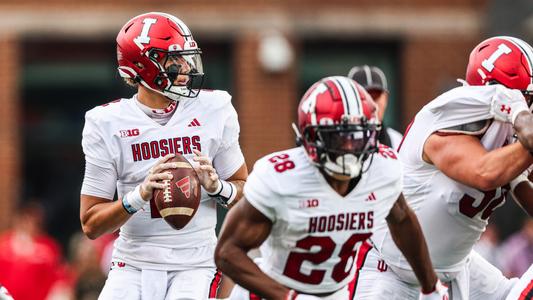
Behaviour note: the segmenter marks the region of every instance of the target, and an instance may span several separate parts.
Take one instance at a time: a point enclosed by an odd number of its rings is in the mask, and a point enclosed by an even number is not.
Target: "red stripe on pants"
[[[528,300],[533,299],[533,280],[531,280],[527,287],[524,289],[520,295],[519,300]]]
[[[219,289],[222,278],[222,273],[218,270],[217,270],[213,279],[210,285],[209,294],[209,298],[216,298],[217,296],[218,289]]]
[[[356,260],[356,272],[354,278],[348,285],[349,297],[348,299],[354,299],[359,273],[364,264],[364,262],[369,251],[371,250],[372,246],[369,241],[364,241],[361,245],[358,252]]]

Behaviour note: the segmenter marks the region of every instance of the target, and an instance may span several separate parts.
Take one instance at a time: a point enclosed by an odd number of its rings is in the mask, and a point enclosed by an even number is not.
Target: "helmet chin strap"
[[[173,101],[180,101],[184,99],[187,99],[189,97],[183,97],[178,94],[185,94],[189,93],[189,89],[185,86],[173,86],[169,88],[165,91],[161,91],[153,88],[148,85],[143,79],[139,82],[145,87],[150,90],[158,93],[168,98]]]
[[[164,95],[172,100],[177,101],[188,99],[196,98],[198,95],[199,91],[189,89],[187,86],[173,86],[163,92]],[[181,96],[184,95],[188,95],[186,94],[190,94],[191,97]]]
[[[329,156],[325,154],[326,156],[326,162],[323,164],[324,170],[327,174],[338,180],[348,180],[356,177],[360,175],[362,167],[362,160],[363,154],[358,158],[352,154],[345,154],[336,158],[335,162],[330,160]]]
[[[144,80],[140,80],[140,84],[141,84],[146,88],[157,93],[162,95],[168,98],[173,101],[178,101],[180,100],[180,96],[175,94],[169,93],[164,92],[153,88],[148,85]]]
[[[174,101],[177,101],[181,100],[182,97],[177,93],[179,93],[183,92],[184,87],[177,86],[173,86],[169,89],[168,90],[172,92],[168,92],[166,91],[162,92],[166,97]]]

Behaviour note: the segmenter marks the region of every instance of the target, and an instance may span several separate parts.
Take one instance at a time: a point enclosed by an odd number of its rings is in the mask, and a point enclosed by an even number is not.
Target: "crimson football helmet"
[[[121,77],[131,79],[149,89],[164,95],[172,100],[177,100],[181,97],[193,98],[197,96],[203,83],[203,69],[200,55],[201,51],[194,39],[188,27],[179,19],[169,14],[153,12],[137,16],[128,21],[120,31],[116,39],[117,45],[118,70]]]
[[[470,54],[469,61],[466,73],[466,82],[471,85],[502,84],[508,88],[521,90],[524,95],[530,104],[533,97],[533,49],[529,44],[522,40],[517,38],[505,36],[498,36],[487,39],[476,46]]]
[[[297,136],[297,144],[304,146],[309,157],[315,164],[329,175],[340,180],[347,180],[359,176],[362,172],[363,162],[378,150],[377,136],[381,127],[377,117],[377,108],[369,94],[356,82],[346,77],[340,76],[335,76],[322,79],[310,87],[301,99],[298,109],[298,126],[292,124]]]

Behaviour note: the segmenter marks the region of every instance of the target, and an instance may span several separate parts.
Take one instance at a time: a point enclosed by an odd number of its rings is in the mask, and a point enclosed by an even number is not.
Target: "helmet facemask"
[[[150,59],[157,67],[159,71],[158,75],[154,78],[154,84],[161,89],[156,91],[175,101],[179,100],[180,97],[193,98],[197,97],[203,84],[204,78],[203,68],[200,54],[202,50],[198,49],[175,51],[168,51],[160,49],[151,49],[147,54]]]
[[[354,118],[344,116],[341,124],[308,126],[304,129],[303,136],[308,147],[316,151],[316,158],[315,163],[329,175],[338,180],[349,180],[359,176],[367,170],[362,170],[364,161],[378,151],[377,138],[380,128],[379,123],[370,123],[364,117],[358,120],[355,123],[347,121]]]

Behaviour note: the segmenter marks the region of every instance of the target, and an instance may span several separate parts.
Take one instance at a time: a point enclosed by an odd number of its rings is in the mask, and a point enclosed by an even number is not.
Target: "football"
[[[178,162],[178,168],[165,171],[173,174],[173,180],[164,180],[165,189],[156,191],[154,195],[154,200],[157,208],[160,214],[171,227],[177,230],[181,229],[186,226],[196,213],[200,202],[201,194],[201,188],[199,179],[191,164],[181,154],[175,154],[177,155],[168,162]]]

